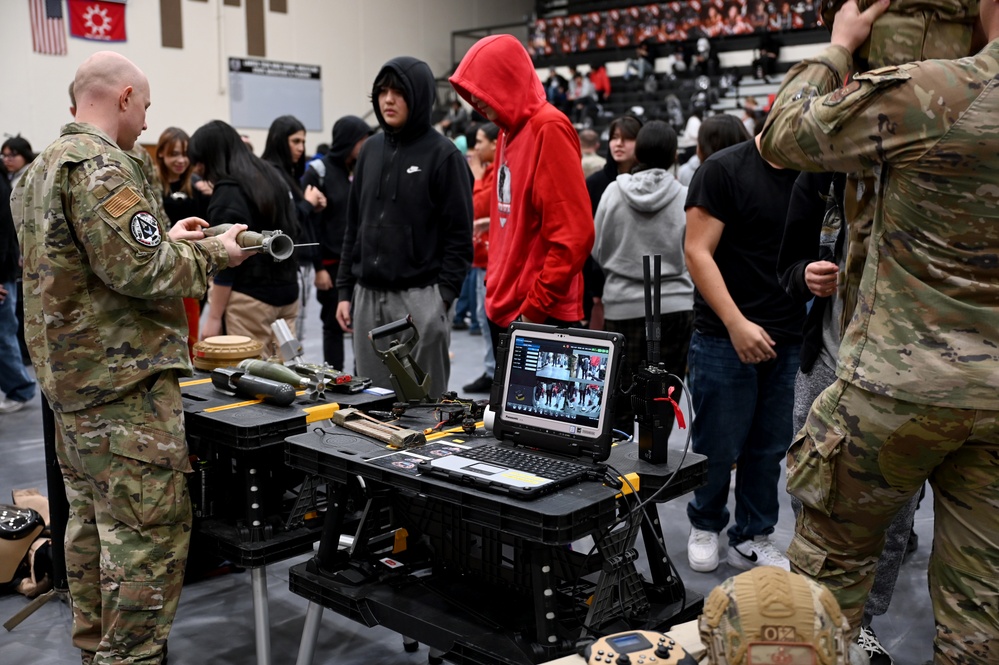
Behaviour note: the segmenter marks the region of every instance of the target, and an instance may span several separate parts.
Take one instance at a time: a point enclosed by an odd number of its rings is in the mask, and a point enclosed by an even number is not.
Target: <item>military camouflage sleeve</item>
[[[134,170],[111,154],[81,162],[69,174],[69,208],[74,232],[86,252],[93,271],[110,289],[128,296],[149,299],[168,297],[202,297],[206,292],[210,276],[228,264],[228,258],[220,240],[214,239],[196,242],[173,242],[163,233],[161,224],[151,211],[156,209],[141,193],[143,188],[134,181]]]
[[[796,170],[852,172],[891,162],[899,165],[916,159],[932,145],[933,138],[942,135],[941,128],[953,120],[934,98],[932,91],[912,82],[912,70],[919,66],[914,64],[885,68],[853,76],[847,83],[843,83],[851,65],[850,54],[840,46],[830,46],[816,58],[804,60],[789,71],[776,98],[761,136],[761,154],[771,162]]]
[[[164,186],[160,179],[151,156],[147,150],[137,143],[127,154],[133,157],[139,162],[141,175],[146,181],[142,184],[148,186],[138,190],[150,204],[150,212],[159,219],[163,221],[168,229],[169,223],[163,203]]]

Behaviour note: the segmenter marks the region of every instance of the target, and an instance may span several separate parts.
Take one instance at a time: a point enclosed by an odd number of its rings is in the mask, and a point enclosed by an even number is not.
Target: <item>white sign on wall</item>
[[[268,129],[275,118],[282,115],[293,115],[301,121],[308,131],[322,131],[322,109],[321,66],[272,61],[253,58],[229,58],[230,108],[231,125],[238,128]]]

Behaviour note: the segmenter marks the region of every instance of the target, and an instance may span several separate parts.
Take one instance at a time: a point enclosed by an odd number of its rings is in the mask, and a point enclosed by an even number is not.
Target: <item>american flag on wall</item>
[[[37,53],[59,55],[66,55],[67,51],[66,33],[61,0],[28,0],[31,20],[33,50]]]

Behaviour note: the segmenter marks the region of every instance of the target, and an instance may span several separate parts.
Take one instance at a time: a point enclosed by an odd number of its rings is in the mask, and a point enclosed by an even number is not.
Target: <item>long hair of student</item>
[[[155,167],[162,187],[164,196],[169,196],[171,192],[168,170],[162,155],[171,149],[175,143],[179,143],[182,151],[187,152],[190,139],[189,135],[182,129],[175,127],[169,127],[161,133],[158,141],[156,151]],[[191,181],[191,177],[194,172],[190,161],[187,168],[180,176],[180,185],[179,189],[189,197],[193,196]]]
[[[261,158],[272,164],[280,170],[286,177],[288,184],[300,192],[300,183],[305,171],[306,157],[305,152],[297,162],[292,160],[288,139],[293,134],[306,131],[302,122],[292,115],[283,115],[275,119],[270,126]]]
[[[188,155],[192,164],[203,166],[205,179],[214,184],[227,179],[235,181],[243,193],[264,217],[273,220],[273,227],[297,237],[298,225],[284,178],[275,167],[256,156],[246,147],[237,131],[231,125],[219,120],[214,120],[202,126],[192,135],[188,145]]]

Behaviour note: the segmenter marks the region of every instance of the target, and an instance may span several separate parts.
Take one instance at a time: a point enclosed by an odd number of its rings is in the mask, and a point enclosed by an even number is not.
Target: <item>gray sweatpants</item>
[[[376,353],[368,336],[370,330],[411,315],[420,338],[411,355],[416,364],[430,376],[429,396],[434,400],[447,390],[450,374],[449,346],[450,340],[450,314],[445,309],[438,287],[434,285],[401,291],[384,291],[367,289],[358,285],[354,288],[352,303],[353,344],[356,372],[357,376],[370,378],[375,386],[391,389],[390,372]],[[390,346],[391,337],[377,340],[378,349],[384,351]],[[402,337],[408,338],[408,333],[401,333]]]
[[[919,498],[918,492],[898,513],[886,531],[884,548],[876,565],[874,581],[864,608],[864,625],[868,625],[873,617],[882,615],[887,611],[905,554]],[[795,380],[793,419],[794,433],[799,432],[804,424],[812,404],[821,392],[836,380],[835,371],[818,359],[807,374],[799,370]],[[792,495],[792,505],[796,516],[800,510],[800,501]]]

